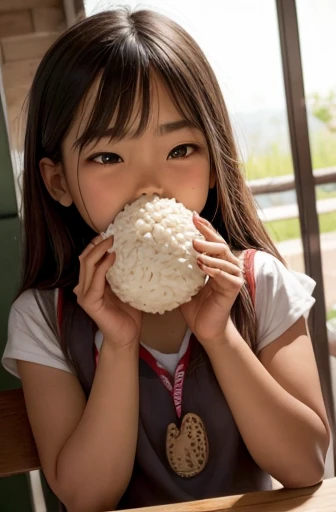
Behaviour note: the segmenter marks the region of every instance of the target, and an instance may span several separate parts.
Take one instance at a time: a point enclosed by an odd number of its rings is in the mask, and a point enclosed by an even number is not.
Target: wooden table
[[[123,512],[223,512],[227,511],[242,512],[336,512],[336,478],[325,480],[321,484],[308,488],[289,490],[282,489],[273,491],[252,493],[238,496],[234,496],[189,502],[178,504],[132,509]]]

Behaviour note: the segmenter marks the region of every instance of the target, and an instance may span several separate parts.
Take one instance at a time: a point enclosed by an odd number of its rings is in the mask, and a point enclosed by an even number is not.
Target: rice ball
[[[103,236],[114,235],[114,242],[111,252],[116,251],[116,259],[114,265],[107,271],[106,278],[112,290],[121,300],[139,310],[150,313],[162,313],[172,310],[189,301],[204,286],[206,277],[197,264],[197,254],[192,243],[195,238],[204,239],[193,223],[193,213],[174,199],[169,199],[143,195],[130,205],[126,205],[124,209],[118,214]]]

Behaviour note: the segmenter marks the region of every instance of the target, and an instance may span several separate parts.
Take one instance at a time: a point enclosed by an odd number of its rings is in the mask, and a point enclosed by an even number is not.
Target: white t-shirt
[[[315,300],[311,295],[316,283],[306,275],[288,270],[281,262],[268,253],[258,251],[255,256],[254,267],[256,290],[255,306],[258,325],[257,352],[275,340],[297,321],[302,316],[307,317]],[[27,290],[13,304],[10,312],[8,330],[8,341],[3,355],[2,362],[4,368],[19,378],[16,360],[23,360],[56,368],[73,373],[73,369],[67,364],[57,339],[46,323],[35,299],[32,290]],[[187,349],[190,331],[187,331],[178,354],[164,354],[149,348],[153,355],[169,372],[173,374],[179,360]],[[102,334],[98,331],[95,341],[98,351],[102,343]],[[55,293],[55,308],[57,300],[57,293]]]

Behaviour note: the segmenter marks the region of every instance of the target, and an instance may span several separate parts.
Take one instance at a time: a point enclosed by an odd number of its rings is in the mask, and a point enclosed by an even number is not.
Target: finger
[[[92,279],[90,287],[86,295],[86,299],[92,301],[100,299],[103,295],[107,284],[106,277],[106,273],[115,262],[116,256],[115,252],[111,253],[107,253],[101,262],[97,267]]]
[[[225,260],[208,256],[210,255],[200,254],[197,259],[200,263],[212,268],[216,268],[223,271],[227,273],[241,278],[243,274],[241,268],[237,265]]]
[[[87,255],[103,240],[101,236],[100,235],[92,239],[91,242],[85,247],[84,251],[80,254],[79,259],[79,261],[84,260]],[[74,290],[73,290],[76,295],[81,292],[82,286],[84,282],[84,272],[85,270],[84,265],[80,264],[79,271],[78,284]]]
[[[101,235],[98,235],[89,242],[91,243],[89,243],[81,254],[82,256],[87,254],[96,246],[104,240]]]
[[[111,249],[113,240],[109,238],[99,242],[87,255],[84,260],[84,280],[83,293],[86,294],[90,287],[92,282],[92,280],[97,268],[100,264],[102,260],[105,256],[108,250]]]
[[[220,290],[227,289],[227,285],[229,284],[237,289],[239,289],[243,286],[244,282],[244,278],[239,276],[230,274],[218,268],[213,268],[206,265],[200,262],[199,265],[202,271],[210,277],[214,279],[214,280],[218,285]]]
[[[200,232],[202,234],[203,234],[206,239],[207,240],[215,242],[219,242],[226,243],[222,236],[221,236],[207,220],[201,218],[195,217],[194,216],[194,221],[195,225]]]
[[[99,241],[103,239],[99,236],[97,236],[90,242],[79,256],[80,264],[79,276],[78,285],[74,288],[73,292],[77,295],[81,295],[83,287],[84,282],[85,268],[83,264],[81,264],[81,261],[85,259],[85,258],[94,248],[99,242]]]
[[[83,295],[85,295],[91,283],[96,267],[96,266],[106,253],[112,246],[114,240],[110,238],[103,240],[102,241],[101,237],[97,237],[89,244],[93,247],[85,253],[86,249],[82,253],[79,258],[80,262],[80,277],[79,275],[80,290]]]
[[[231,251],[229,247],[226,243],[220,242],[211,242],[204,240],[195,239],[193,244],[196,251],[202,253],[206,253],[210,255],[217,256],[221,257],[234,264],[240,266],[240,261]]]

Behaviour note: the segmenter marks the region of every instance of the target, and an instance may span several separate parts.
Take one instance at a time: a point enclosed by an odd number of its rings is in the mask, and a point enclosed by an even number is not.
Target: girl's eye
[[[169,159],[175,159],[184,158],[189,156],[195,152],[198,148],[196,145],[190,144],[184,144],[176,147],[169,153],[168,158]]]
[[[113,153],[103,153],[98,155],[97,155],[90,158],[90,160],[103,165],[115,164],[120,163],[122,162],[122,158],[117,154]]]

